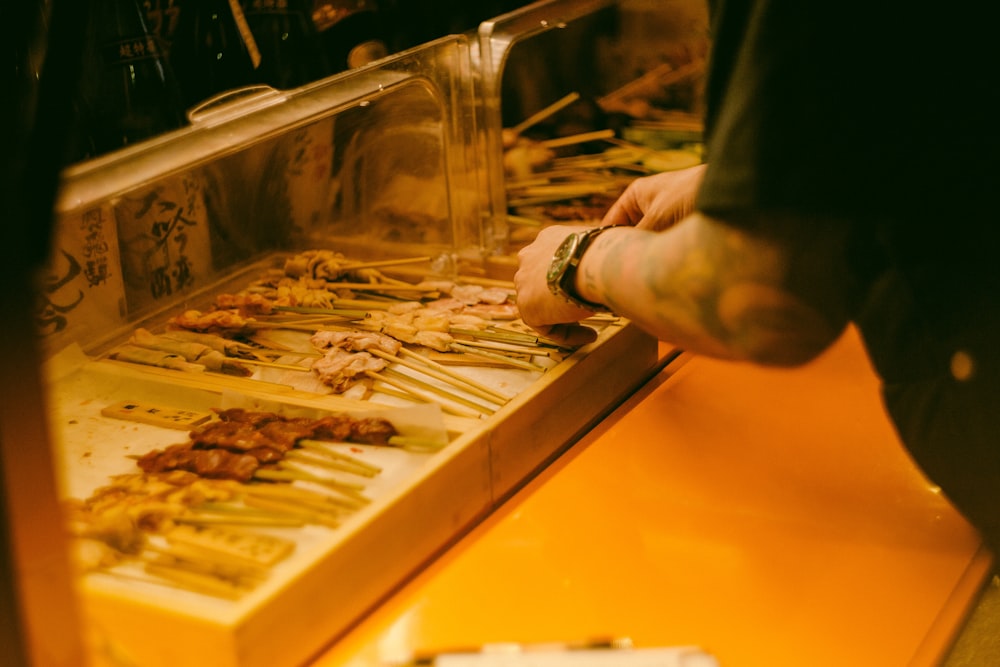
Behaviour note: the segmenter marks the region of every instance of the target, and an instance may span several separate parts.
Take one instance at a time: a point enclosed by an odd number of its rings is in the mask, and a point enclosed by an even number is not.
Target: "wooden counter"
[[[574,641],[610,635],[631,637],[637,646],[700,644],[728,667],[760,665],[932,665],[942,658],[993,562],[976,533],[924,479],[901,448],[880,408],[876,381],[855,333],[851,331],[816,362],[797,370],[769,370],[696,358],[675,362],[492,515],[315,660],[313,667],[378,665],[421,652],[499,642]]]

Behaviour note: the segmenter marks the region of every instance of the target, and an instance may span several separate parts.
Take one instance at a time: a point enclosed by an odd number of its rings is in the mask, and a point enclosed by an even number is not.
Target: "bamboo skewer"
[[[172,518],[173,522],[178,524],[199,525],[231,525],[265,527],[300,527],[305,523],[300,519],[278,516],[262,513],[252,514],[239,512],[231,513],[217,510],[203,513],[198,513],[191,515],[182,515]]]
[[[330,459],[342,462],[354,467],[365,471],[367,476],[374,476],[381,472],[382,468],[338,451],[330,447],[330,442],[307,439],[301,439],[296,443],[308,450],[318,453]]]
[[[379,291],[398,292],[402,291],[433,292],[440,291],[435,288],[426,286],[415,285],[404,281],[398,281],[398,284],[394,283],[390,284],[374,283],[350,282],[331,281],[330,286],[340,289],[348,289],[358,291]]]
[[[450,329],[449,332],[455,335],[466,336],[475,339],[480,339],[509,344],[514,345],[540,346],[545,344],[543,339],[535,335],[516,331],[489,329],[484,330],[470,329],[464,329],[456,327]]]
[[[458,380],[463,383],[493,396],[503,404],[509,401],[510,397],[470,378],[465,377],[451,371],[444,366],[421,354],[405,348],[401,348],[400,353],[403,357],[416,360],[442,373],[454,376]]]
[[[484,406],[480,404],[442,388],[404,374],[400,373],[389,368],[387,368],[376,375],[380,378],[390,377],[404,383],[410,383],[421,389],[438,394],[447,399],[478,411],[484,414],[493,414],[495,408]]]
[[[244,503],[248,496],[254,496],[287,501],[297,506],[306,505],[317,508],[322,508],[323,511],[342,511],[344,508],[339,498],[296,486],[267,484],[261,485],[253,484],[251,485],[240,485]]]
[[[501,361],[506,364],[515,367],[533,371],[544,372],[545,368],[531,362],[524,361],[499,354],[488,352],[463,345],[459,343],[453,343],[451,347],[452,349],[474,356],[480,356],[484,358],[496,361]]]
[[[287,370],[306,372],[311,372],[310,368],[298,365],[290,364],[285,364],[273,362],[250,360],[241,360],[238,362],[254,366],[266,367]]]
[[[389,443],[406,450],[417,452],[431,452],[438,451],[444,447],[446,443],[441,443],[423,438],[407,436],[394,436]]]
[[[171,544],[167,547],[161,547],[148,542],[143,550],[173,561],[173,564],[178,564],[225,579],[263,580],[269,575],[269,566],[256,562],[240,558],[208,548],[186,544]],[[164,563],[164,560],[157,560],[156,563]]]
[[[562,355],[557,349],[548,347],[528,346],[484,340],[461,341],[461,344],[470,347],[480,348],[496,352],[522,356],[529,358],[533,356],[543,356],[551,358],[560,358]]]
[[[299,470],[268,470],[257,470],[254,474],[254,478],[270,481],[282,481],[286,482],[297,481],[315,482],[340,493],[341,497],[330,497],[330,503],[343,505],[355,509],[359,509],[371,501],[360,494],[351,486],[335,480]]]
[[[605,95],[597,100],[598,106],[607,111],[610,104],[640,92],[647,86],[654,85],[658,88],[668,87],[690,76],[697,75],[704,71],[706,61],[699,59],[681,65],[675,68],[669,63],[664,63],[648,71],[641,76],[627,83],[623,86]]]
[[[326,315],[340,317],[346,319],[356,319],[363,318],[367,314],[367,310],[354,309],[322,308],[298,306],[274,306],[273,311],[301,314],[309,314]]]
[[[296,504],[288,500],[258,496],[251,496],[243,500],[249,506],[287,515],[296,518],[305,523],[322,525],[332,528],[339,527],[340,523],[335,512],[328,510],[317,511],[308,509],[306,505]]]
[[[508,136],[512,140],[534,125],[551,116],[578,100],[580,96],[578,92],[571,92],[562,98],[551,104],[532,114],[513,127],[507,130]]]
[[[374,261],[340,265],[338,269],[347,271],[363,269],[390,267],[402,265],[429,262],[432,258],[428,256],[423,257],[417,257]]]
[[[285,458],[299,463],[321,467],[332,470],[368,477],[374,477],[376,473],[364,470],[341,461],[337,461],[323,458],[322,455],[312,450],[306,452],[293,450],[285,454]]]
[[[238,600],[247,592],[216,578],[202,577],[206,579],[188,577],[177,579],[173,577],[168,573],[164,576],[154,568],[153,572],[146,571],[149,576],[143,576],[111,569],[102,569],[98,570],[101,574],[128,581],[134,581],[161,586],[181,588],[185,590],[230,600]]]
[[[540,145],[549,148],[563,147],[591,141],[602,140],[612,138],[616,135],[613,129],[606,129],[588,132],[545,140],[539,142]]]
[[[144,567],[145,572],[179,587],[196,592],[232,600],[236,600],[242,597],[248,590],[214,576],[170,566],[164,563],[147,562]]]
[[[485,400],[502,405],[510,399],[494,391],[459,375],[421,356],[423,363],[416,362],[407,357],[394,356],[377,349],[370,349],[370,353],[382,359],[403,365],[441,381],[455,385],[462,390]]]
[[[411,386],[392,377],[377,374],[369,371],[367,373],[372,379],[394,387],[402,392],[405,398],[422,402],[437,404],[441,406],[442,410],[456,416],[477,419],[481,418],[483,414],[469,410],[465,410],[456,406],[441,403],[440,397],[432,397],[427,394],[420,391]]]

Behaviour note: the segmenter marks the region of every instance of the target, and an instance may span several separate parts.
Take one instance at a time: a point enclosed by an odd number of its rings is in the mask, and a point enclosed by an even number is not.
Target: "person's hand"
[[[556,249],[569,234],[589,228],[581,225],[554,225],[542,229],[532,243],[518,253],[519,267],[514,277],[518,309],[522,320],[544,337],[570,347],[583,345],[596,339],[596,330],[578,323],[591,315],[591,311],[579,308],[552,294],[547,285],[547,273]]]
[[[696,193],[704,173],[705,165],[699,165],[691,168],[661,173],[637,179],[633,181],[604,217],[602,225],[628,225],[652,231],[660,231],[670,227],[693,212]]]

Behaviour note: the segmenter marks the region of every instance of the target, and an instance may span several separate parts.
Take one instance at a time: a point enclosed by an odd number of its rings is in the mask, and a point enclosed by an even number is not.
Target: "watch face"
[[[550,287],[556,286],[565,272],[567,265],[575,250],[578,240],[576,234],[570,234],[561,244],[554,253],[547,275],[547,281]]]

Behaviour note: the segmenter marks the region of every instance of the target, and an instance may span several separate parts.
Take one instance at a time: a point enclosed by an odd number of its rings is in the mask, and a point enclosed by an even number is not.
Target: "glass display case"
[[[300,665],[606,414],[654,372],[659,362],[657,342],[619,317],[594,317],[595,343],[569,350],[536,335],[517,320],[507,202],[495,196],[503,176],[502,118],[491,77],[499,75],[480,50],[491,34],[485,26],[478,36],[453,35],[298,89],[243,88],[189,111],[190,126],[75,166],[63,173],[52,252],[40,280],[36,321],[44,347],[45,410],[59,502],[66,515],[86,643],[99,664]],[[386,426],[381,436],[319,432],[332,419]],[[366,363],[346,371],[332,359],[343,352]],[[236,472],[236,457],[246,465],[252,442],[270,449]],[[268,423],[281,432],[282,447],[261,433]],[[227,430],[226,440],[209,442],[211,429]],[[375,337],[390,348],[362,347]],[[573,16],[592,11],[584,2]]]

